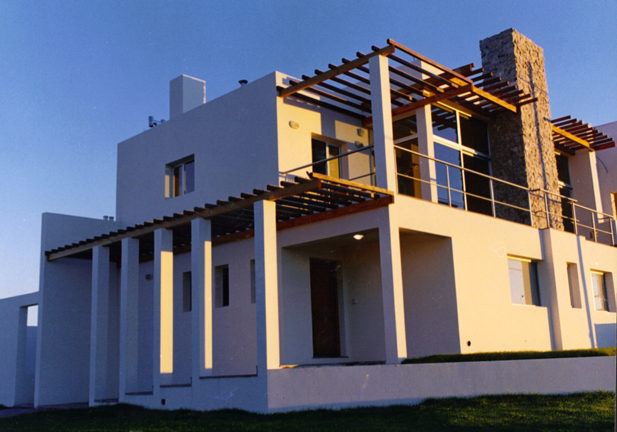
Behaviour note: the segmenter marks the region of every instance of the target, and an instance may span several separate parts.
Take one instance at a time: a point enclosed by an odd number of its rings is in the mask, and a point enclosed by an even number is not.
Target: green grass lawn
[[[423,357],[407,359],[401,363],[405,364],[432,363],[459,362],[486,361],[520,360],[537,359],[561,358],[584,357],[607,356],[616,356],[616,347],[610,348],[581,349],[571,350],[535,351],[492,352],[488,353],[454,354],[440,354]]]
[[[595,392],[553,396],[539,395],[509,395],[468,398],[430,399],[419,405],[348,409],[339,411],[321,410],[263,415],[253,414],[236,410],[225,410],[212,412],[148,410],[130,405],[123,405],[78,409],[45,411],[0,419],[0,431],[80,431],[84,432],[105,431],[276,431],[373,431],[377,430],[398,431],[459,431],[463,432],[514,431],[614,431],[615,393]]]

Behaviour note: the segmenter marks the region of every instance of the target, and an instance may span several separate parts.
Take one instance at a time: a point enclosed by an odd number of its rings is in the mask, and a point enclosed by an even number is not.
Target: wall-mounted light
[[[355,141],[355,145],[357,148],[361,148],[364,147],[365,144],[360,141]]]
[[[365,130],[362,128],[358,128],[357,131],[358,136],[362,137],[363,136],[365,135]]]
[[[364,235],[360,234],[357,234],[353,236],[354,239],[359,240],[363,239]]]
[[[294,121],[290,121],[289,124],[289,126],[293,129],[297,129],[299,128],[299,124],[298,123]]]

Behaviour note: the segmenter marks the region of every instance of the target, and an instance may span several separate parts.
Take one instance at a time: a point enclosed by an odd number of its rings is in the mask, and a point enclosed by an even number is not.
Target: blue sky
[[[552,117],[571,115],[596,125],[617,121],[617,34],[615,30],[616,0],[556,1],[437,1],[340,1],[332,0],[294,1],[33,1],[1,0],[0,7],[0,156],[3,163],[3,184],[0,191],[0,298],[38,290],[40,225],[42,212],[53,212],[100,218],[115,213],[116,144],[147,129],[147,116],[168,119],[168,82],[182,73],[206,80],[208,101],[237,88],[240,78],[252,81],[277,69],[298,77],[340,62],[342,57],[354,58],[357,51],[369,52],[372,45],[384,46],[389,37],[432,59],[452,68],[473,62],[480,66],[479,40],[513,27],[544,48]]]

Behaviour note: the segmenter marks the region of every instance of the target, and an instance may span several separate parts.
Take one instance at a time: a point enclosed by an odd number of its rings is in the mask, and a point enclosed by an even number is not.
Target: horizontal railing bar
[[[527,191],[530,190],[523,186],[493,177],[489,175],[468,169],[464,167],[447,162],[424,155],[418,152],[401,147],[395,145],[396,148],[419,156],[426,159],[459,169],[463,171],[475,174],[495,181]]]
[[[447,186],[438,184],[438,183],[432,181],[428,181],[423,179],[410,176],[403,174],[397,173],[397,175],[402,177],[423,183],[431,185],[435,185],[437,187],[447,189]],[[529,212],[529,208],[524,208],[508,203],[495,200],[494,203],[506,206],[527,212]],[[465,192],[457,189],[449,188],[454,191],[461,193],[465,195],[483,199],[490,201],[492,199]]]
[[[344,157],[354,153],[365,151],[373,148],[375,145],[371,145],[362,148],[350,151],[340,155],[335,156],[315,162],[286,171],[279,173],[282,174],[287,174],[295,171],[313,166],[319,164]]]

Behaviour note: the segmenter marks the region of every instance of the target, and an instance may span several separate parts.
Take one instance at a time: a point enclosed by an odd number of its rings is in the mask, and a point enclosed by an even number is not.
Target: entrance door
[[[310,259],[310,266],[311,299],[312,315],[313,343],[313,357],[340,357],[340,337],[339,322],[338,299],[338,283],[337,270],[340,265],[337,261]]]

